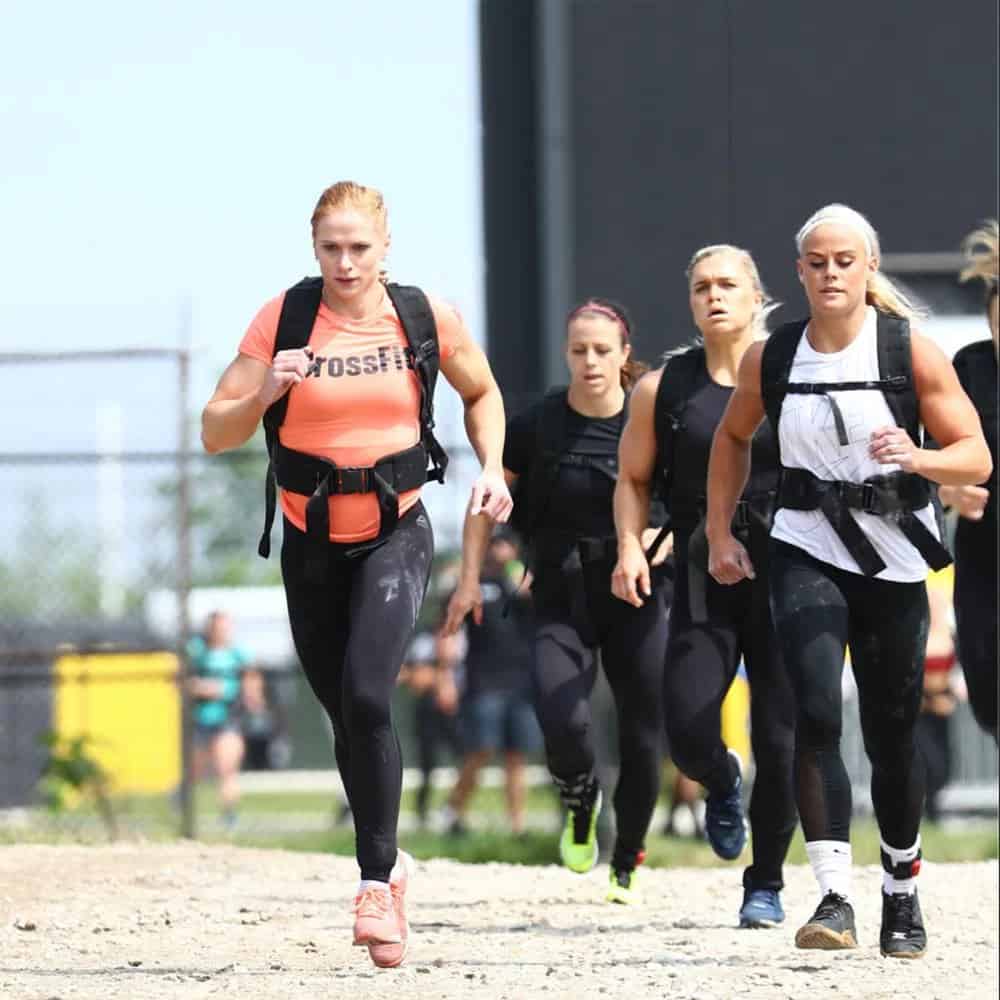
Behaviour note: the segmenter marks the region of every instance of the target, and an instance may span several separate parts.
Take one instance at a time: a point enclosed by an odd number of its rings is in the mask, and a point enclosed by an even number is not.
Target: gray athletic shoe
[[[832,950],[857,948],[857,941],[853,908],[845,898],[832,891],[825,895],[810,920],[796,932],[795,944],[798,948]]]
[[[880,935],[880,949],[883,956],[888,957],[910,959],[923,957],[927,946],[927,939],[916,889],[912,894],[887,894],[883,891],[882,921]]]

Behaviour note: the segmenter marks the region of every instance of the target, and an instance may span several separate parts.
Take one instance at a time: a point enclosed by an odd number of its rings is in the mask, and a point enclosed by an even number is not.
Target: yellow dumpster
[[[113,793],[170,791],[180,783],[181,749],[180,699],[175,679],[178,667],[176,655],[166,652],[75,654],[58,657],[53,667],[55,686],[53,729],[62,740],[85,735],[91,740],[89,752],[107,771]]]

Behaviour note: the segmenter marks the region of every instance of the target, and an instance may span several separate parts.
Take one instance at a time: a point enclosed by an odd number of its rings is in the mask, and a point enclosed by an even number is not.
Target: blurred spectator
[[[441,752],[450,750],[456,758],[461,758],[463,749],[459,727],[457,682],[452,669],[439,668],[439,654],[458,659],[456,636],[450,642],[452,649],[442,649],[432,633],[424,631],[416,633],[411,641],[400,675],[399,681],[410,689],[415,697],[415,728],[421,783],[416,794],[416,807],[419,825],[424,828],[427,823],[433,772],[441,761]]]
[[[506,805],[511,829],[516,834],[523,832],[525,804],[524,771],[526,754],[538,751],[542,741],[532,702],[531,684],[534,631],[528,587],[520,587],[524,571],[512,532],[502,526],[496,529],[488,547],[481,578],[482,606],[465,625],[468,646],[465,661],[465,686],[460,711],[466,752],[459,778],[450,796],[444,822],[453,833],[463,832],[466,807],[478,784],[479,771],[496,753],[504,753]]]
[[[952,770],[951,737],[952,718],[957,702],[955,684],[955,647],[953,627],[952,595],[954,577],[953,566],[929,575],[927,585],[930,619],[925,662],[922,705],[916,729],[917,744],[924,757],[926,769],[925,813],[933,821],[940,819],[939,794],[950,779]]]
[[[705,807],[701,784],[688,777],[676,767],[672,767],[673,778],[667,817],[663,830],[664,836],[701,839],[704,835],[704,825]]]
[[[203,635],[193,637],[186,648],[191,671],[187,679],[187,693],[193,702],[194,742],[192,768],[195,782],[202,781],[209,771],[213,771],[218,781],[223,823],[228,828],[234,827],[240,794],[238,776],[244,753],[244,740],[240,729],[237,707],[241,686],[241,673],[253,663],[250,653],[232,641],[233,626],[230,615],[217,609],[209,615]]]
[[[277,769],[287,766],[290,758],[290,750],[278,701],[269,691],[266,676],[262,670],[254,668],[244,671],[241,682],[238,716],[245,745],[244,770],[258,770]]]

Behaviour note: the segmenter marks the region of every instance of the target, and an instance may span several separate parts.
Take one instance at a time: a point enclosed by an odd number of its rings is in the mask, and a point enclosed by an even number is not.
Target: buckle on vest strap
[[[336,467],[330,471],[329,475],[335,488],[330,491],[339,494],[354,494],[371,492],[370,469],[363,467]]]
[[[882,514],[882,510],[878,494],[874,485],[870,483],[842,483],[839,491],[842,498],[849,507],[874,515]]]
[[[861,493],[861,508],[864,512],[877,515],[881,513],[881,506],[875,486],[869,483],[863,483]]]

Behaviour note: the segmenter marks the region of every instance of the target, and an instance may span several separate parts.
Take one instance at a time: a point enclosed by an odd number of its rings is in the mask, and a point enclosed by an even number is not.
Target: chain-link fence
[[[210,457],[195,446],[195,402],[189,398],[190,360],[184,350],[139,350],[0,354],[0,387],[10,416],[0,434],[0,455],[6,502],[0,509],[0,806],[16,819],[43,801],[59,805],[58,826],[84,816],[97,784],[113,797],[125,821],[196,833],[198,813],[214,816],[215,804],[194,788],[192,729],[184,674],[185,650],[213,610],[227,610],[235,620],[238,640],[250,647],[270,711],[272,747],[264,752],[248,733],[247,767],[329,768],[332,758],[328,726],[300,678],[290,641],[276,553],[266,562],[255,553],[262,525],[266,457],[260,437],[236,452]],[[466,445],[451,448],[448,483],[424,490],[440,554],[458,549],[464,503],[478,464]],[[280,550],[280,517],[273,531],[273,551]],[[55,794],[60,777],[66,794]]]
[[[226,610],[234,620],[237,641],[248,647],[258,672],[258,709],[240,715],[245,745],[243,831],[325,830],[337,821],[341,806],[328,724],[298,670],[290,639],[276,555],[264,562],[255,553],[262,522],[265,456],[259,439],[234,453],[209,457],[195,447],[186,353],[172,350],[62,355],[0,355],[0,390],[8,402],[9,418],[0,432],[0,455],[6,502],[0,510],[0,810],[8,825],[38,826],[40,816],[58,830],[101,828],[109,801],[118,829],[209,835],[224,832],[226,818],[213,785],[192,780],[193,739],[182,653],[213,610]],[[996,750],[961,707],[951,726],[954,804],[995,810]],[[423,491],[435,530],[439,565],[458,552],[465,501],[479,465],[467,446],[451,447],[448,483]],[[395,706],[405,764],[416,764],[415,696],[401,688]],[[847,712],[844,753],[863,808],[868,772],[858,729]],[[594,702],[603,734],[602,764],[614,769],[614,738],[609,693],[601,686]],[[431,588],[425,619],[429,625],[444,594],[444,583]],[[543,822],[551,825],[556,815],[546,791]],[[458,764],[454,753],[442,753],[442,765]],[[453,781],[453,771],[441,771],[437,784]],[[544,768],[528,774],[544,785]],[[279,548],[280,519],[274,530],[274,551]],[[406,787],[420,780],[407,770]]]

